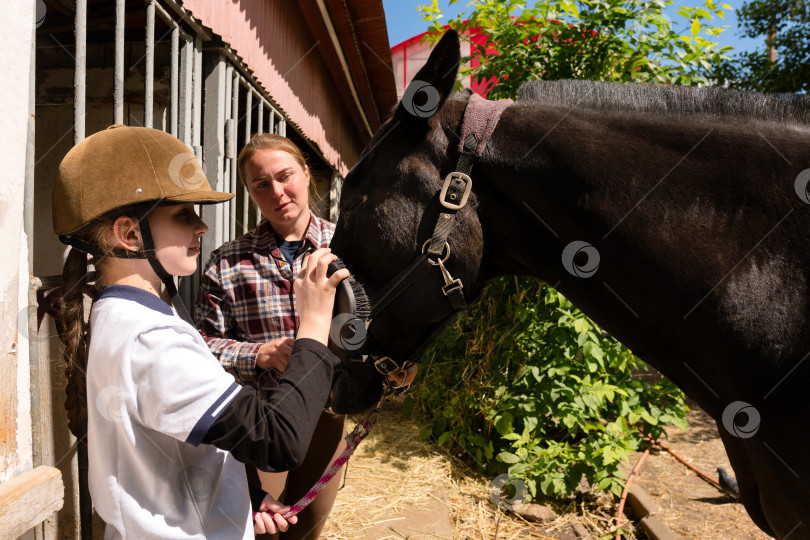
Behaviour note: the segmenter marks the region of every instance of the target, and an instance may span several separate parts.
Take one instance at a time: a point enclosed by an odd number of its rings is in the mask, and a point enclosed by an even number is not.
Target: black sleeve
[[[255,465],[258,469],[268,472],[280,472],[297,468],[304,459],[315,428],[329,395],[334,367],[339,360],[324,345],[312,339],[300,339],[295,341],[289,363],[279,382],[279,388],[272,393],[269,400],[263,400],[254,388],[245,386],[218,416],[202,439],[202,443],[211,444],[221,449],[229,451],[239,461]]]
[[[249,484],[248,486],[250,499],[251,499],[251,505],[252,511],[258,512],[264,499],[267,494],[262,488],[255,486]]]

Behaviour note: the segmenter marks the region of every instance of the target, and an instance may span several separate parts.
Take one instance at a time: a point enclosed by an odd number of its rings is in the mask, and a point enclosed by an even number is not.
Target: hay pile
[[[429,442],[418,440],[419,425],[401,415],[402,401],[394,399],[384,405],[380,420],[371,434],[360,446],[350,461],[345,486],[338,494],[335,505],[322,537],[331,540],[428,538],[459,539],[573,538],[602,536],[610,531],[610,521],[615,512],[614,500],[609,496],[597,497],[585,495],[577,502],[553,508],[561,517],[550,523],[530,523],[511,513],[498,508],[491,500],[489,489],[491,479],[484,478],[472,471],[461,461]],[[350,418],[349,430],[356,424],[357,418]]]

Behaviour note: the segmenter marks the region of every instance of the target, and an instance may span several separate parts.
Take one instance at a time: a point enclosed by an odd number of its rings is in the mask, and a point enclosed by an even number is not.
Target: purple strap
[[[462,153],[464,142],[470,134],[475,134],[479,140],[474,154],[479,158],[487,142],[491,136],[504,110],[513,104],[513,99],[508,99],[493,101],[484,99],[480,95],[473,93],[469,99],[464,115],[458,147],[458,151]]]

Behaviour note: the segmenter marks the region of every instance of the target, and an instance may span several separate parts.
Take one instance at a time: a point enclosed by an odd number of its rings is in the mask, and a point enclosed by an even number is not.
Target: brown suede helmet
[[[53,193],[53,228],[58,235],[68,235],[113,209],[153,201],[205,204],[224,202],[232,198],[234,194],[212,191],[199,163],[187,146],[172,135],[156,129],[115,125],[96,133],[80,142],[69,151],[60,165]]]

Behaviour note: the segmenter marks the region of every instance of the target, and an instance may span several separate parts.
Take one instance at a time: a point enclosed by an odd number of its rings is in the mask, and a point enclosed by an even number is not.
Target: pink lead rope
[[[378,409],[375,409],[368,417],[357,424],[351,433],[346,436],[347,445],[341,454],[335,460],[330,467],[312,488],[283,515],[283,518],[288,519],[296,515],[305,509],[325,487],[328,482],[335,476],[343,465],[347,462],[354,452],[359,444],[366,438],[373,428],[378,416]],[[371,416],[376,414],[374,421],[370,420]],[[252,516],[255,517],[258,512],[253,512]]]

